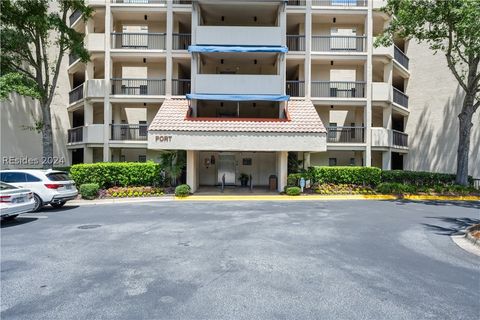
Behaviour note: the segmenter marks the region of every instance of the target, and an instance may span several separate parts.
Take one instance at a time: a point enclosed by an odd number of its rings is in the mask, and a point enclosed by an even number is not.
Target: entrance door
[[[230,185],[235,185],[236,181],[235,178],[235,156],[233,155],[224,155],[220,154],[219,156],[218,173],[218,183],[221,184],[222,182],[222,177],[225,173],[225,184]]]

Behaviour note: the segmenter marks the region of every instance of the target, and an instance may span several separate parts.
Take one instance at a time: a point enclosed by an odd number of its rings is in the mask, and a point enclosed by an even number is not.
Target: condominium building
[[[431,150],[443,133],[441,126],[428,134],[419,130],[437,125],[424,117],[429,101],[450,100],[457,87],[447,68],[438,66],[438,59],[426,47],[397,38],[391,46],[374,48],[373,43],[391,19],[378,9],[386,3],[382,0],[266,0],[262,1],[206,0],[87,0],[95,11],[87,22],[75,11],[70,17],[70,26],[85,34],[85,46],[92,56],[87,64],[70,54],[68,61],[68,80],[69,90],[67,107],[69,126],[66,143],[71,163],[110,161],[158,161],[163,150],[185,150],[187,154],[187,182],[194,190],[203,185],[238,184],[241,173],[249,175],[254,186],[268,185],[270,176],[276,176],[278,191],[286,184],[288,162],[296,162],[305,168],[314,165],[346,165],[375,166],[385,169],[427,170],[454,172],[455,132],[452,125],[445,141],[449,154],[440,155]],[[473,134],[472,175],[480,175],[478,145],[479,127],[475,124]],[[430,119],[441,119],[447,107],[432,109]],[[415,74],[412,63],[423,69],[421,75]],[[409,63],[410,52],[420,58]],[[441,80],[439,84],[431,80],[432,74]],[[417,97],[415,102],[408,96],[410,92]],[[435,94],[436,87],[446,87]],[[423,92],[431,96],[423,98]]]

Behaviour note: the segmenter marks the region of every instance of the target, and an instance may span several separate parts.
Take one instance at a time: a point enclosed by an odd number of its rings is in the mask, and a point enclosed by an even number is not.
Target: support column
[[[279,192],[283,192],[284,188],[287,184],[288,166],[288,152],[284,151],[281,151],[276,153],[277,158],[276,161],[277,169],[278,187],[277,185],[278,189]]]
[[[309,152],[304,152],[303,155],[303,165],[304,169],[308,169],[311,165],[311,153]]]
[[[93,163],[93,148],[89,147],[85,147],[83,148],[84,156],[83,162],[86,163]]]
[[[312,28],[312,14],[311,3],[309,0],[306,5],[305,26],[305,56],[304,65],[305,69],[304,73],[305,87],[305,96],[308,100],[311,96],[311,50]]]
[[[187,162],[186,165],[186,177],[187,183],[190,187],[191,188],[191,192],[193,193],[197,190],[198,184],[198,179],[197,181],[198,173],[198,163],[197,159],[198,155],[197,151],[191,150],[187,150],[186,153]]]
[[[382,170],[391,170],[391,151],[389,150],[387,151],[382,152]]]
[[[366,96],[367,100],[365,114],[365,123],[364,123],[366,130],[365,138],[366,146],[364,156],[364,166],[371,167],[371,144],[372,110],[372,88],[373,66],[373,55],[372,57],[373,49],[373,17],[372,15],[373,5],[372,1],[368,1],[368,12],[365,23],[366,27],[367,35],[367,49],[366,74]]]
[[[88,101],[85,101],[84,104],[84,126],[87,126],[93,124],[93,106],[92,102]]]
[[[104,104],[104,136],[103,159],[104,162],[111,162],[111,154],[109,146],[111,115],[110,90],[111,87],[110,80],[112,77],[112,62],[110,54],[110,46],[111,32],[113,29],[113,22],[111,10],[110,2],[106,2],[105,11],[105,52],[104,75],[105,79]]]
[[[167,4],[166,32],[166,80],[165,89],[166,91],[165,96],[172,96],[172,80],[173,66],[172,68],[173,62],[172,55],[173,33],[173,16],[172,1],[168,1]]]

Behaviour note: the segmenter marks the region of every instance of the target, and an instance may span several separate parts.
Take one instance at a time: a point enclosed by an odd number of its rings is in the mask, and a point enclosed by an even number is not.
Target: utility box
[[[269,178],[269,190],[274,191],[276,191],[278,187],[278,179],[276,175],[270,175]]]

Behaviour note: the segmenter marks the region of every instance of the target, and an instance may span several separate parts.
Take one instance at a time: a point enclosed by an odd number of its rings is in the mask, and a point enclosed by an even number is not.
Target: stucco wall
[[[20,96],[16,94],[12,94],[9,101],[5,101],[1,102],[1,110],[0,114],[1,124],[1,149],[0,147],[1,160],[0,165],[2,169],[9,168],[30,168],[41,167],[42,155],[42,143],[41,134],[33,130],[24,129],[24,127],[34,126],[36,120],[41,120],[41,111],[39,105],[32,98]],[[68,98],[68,75],[65,71],[68,63],[68,56],[66,55],[63,60],[59,77],[56,93],[51,106],[52,116],[52,125],[54,144],[54,157],[65,159],[65,165],[70,165],[69,153],[66,148],[67,138],[67,131],[70,126],[69,117],[67,112]],[[32,163],[21,165],[9,165],[3,162],[4,157],[38,159],[40,163],[36,165]]]
[[[458,115],[461,109],[463,98],[463,93],[447,66],[445,57],[439,52],[436,56],[424,45],[411,41],[408,52],[411,74],[406,93],[409,95],[409,103],[410,115],[406,127],[406,131],[409,136],[409,152],[405,159],[405,169],[455,173],[456,169],[456,155],[458,143]],[[469,174],[479,178],[480,174],[480,110],[474,114],[470,151]]]

